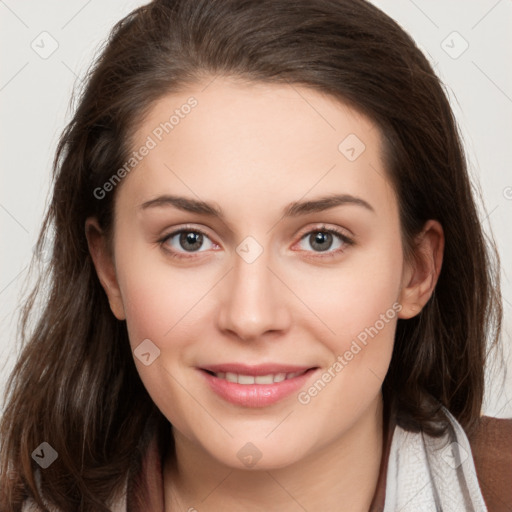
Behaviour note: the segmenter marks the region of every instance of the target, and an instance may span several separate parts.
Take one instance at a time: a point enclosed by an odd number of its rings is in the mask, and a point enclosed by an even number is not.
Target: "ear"
[[[415,246],[412,261],[405,264],[399,303],[403,306],[398,316],[405,319],[414,317],[421,311],[432,295],[438,280],[442,265],[444,248],[444,233],[441,224],[434,220],[428,220],[422,231],[415,239]]]
[[[89,249],[100,282],[107,295],[111,309],[115,317],[119,320],[126,319],[121,294],[116,275],[114,261],[108,243],[107,237],[99,225],[96,218],[91,217],[86,220],[85,227],[85,231]]]

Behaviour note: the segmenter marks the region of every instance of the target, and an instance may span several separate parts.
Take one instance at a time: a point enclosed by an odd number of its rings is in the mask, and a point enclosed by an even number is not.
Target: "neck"
[[[175,430],[176,459],[170,457],[165,461],[164,478],[165,512],[178,510],[209,512],[221,510],[225,512],[240,511],[279,510],[283,512],[302,510],[335,510],[342,512],[368,512],[377,485],[383,448],[383,409],[382,396],[381,393],[352,427],[322,449],[291,465],[279,469],[250,471],[230,468],[220,463]]]

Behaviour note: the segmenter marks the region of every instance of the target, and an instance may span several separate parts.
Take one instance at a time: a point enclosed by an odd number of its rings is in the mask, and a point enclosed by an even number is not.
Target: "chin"
[[[213,447],[213,452],[206,447],[211,456],[221,464],[232,469],[254,471],[263,470],[273,470],[287,467],[300,461],[305,454],[303,450],[304,447],[298,445],[283,447],[269,441],[261,442],[256,441],[233,442],[225,445],[220,452],[217,446]]]

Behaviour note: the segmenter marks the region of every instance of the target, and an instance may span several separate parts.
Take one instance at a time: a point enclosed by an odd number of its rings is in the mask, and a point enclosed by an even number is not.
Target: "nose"
[[[218,316],[218,326],[221,331],[244,341],[254,341],[264,338],[270,333],[284,333],[290,326],[290,313],[288,307],[288,300],[292,294],[280,278],[277,271],[271,268],[271,263],[266,251],[264,251],[255,261],[249,262],[245,260],[237,254],[234,259],[234,266],[223,281],[223,287]]]

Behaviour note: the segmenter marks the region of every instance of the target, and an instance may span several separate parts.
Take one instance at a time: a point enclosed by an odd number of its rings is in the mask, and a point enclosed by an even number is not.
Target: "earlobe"
[[[118,320],[122,320],[126,319],[120,290],[115,270],[115,267],[111,253],[109,249],[106,236],[98,223],[96,218],[91,217],[86,220],[85,227],[85,231],[89,249],[99,280],[106,294],[113,314]]]
[[[441,224],[434,220],[429,220],[425,225],[421,233],[417,236],[413,259],[412,263],[406,264],[404,270],[403,283],[399,299],[402,308],[399,314],[399,318],[407,319],[416,316],[423,308],[434,292],[440,273],[443,259],[444,247],[444,233]]]

